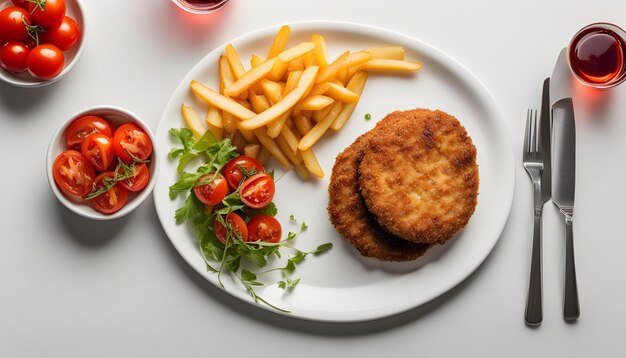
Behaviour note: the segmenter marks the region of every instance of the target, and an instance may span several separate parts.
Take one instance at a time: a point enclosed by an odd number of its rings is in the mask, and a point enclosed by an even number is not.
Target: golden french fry
[[[302,71],[295,71],[289,73],[283,92],[283,96],[292,91],[297,85],[301,77],[302,73]]]
[[[250,110],[252,109],[252,107],[249,102],[249,101],[241,99],[237,99],[236,102],[237,102],[242,106],[247,109]]]
[[[269,137],[266,133],[264,128],[258,128],[253,131],[255,135],[262,145],[270,151],[273,157],[282,165],[287,168],[290,168],[290,163],[286,157],[275,142],[273,138]]]
[[[254,144],[258,143],[258,141],[255,134],[252,131],[243,129],[238,129],[238,132],[245,138],[248,143]]]
[[[287,73],[288,67],[288,63],[286,63],[277,58],[275,58],[276,61],[273,66],[268,76],[267,77],[272,80],[275,81],[280,81]]]
[[[345,124],[353,112],[358,102],[353,103],[344,105],[341,111],[337,116],[334,121],[331,125],[331,128],[336,131],[342,128]],[[368,77],[367,73],[363,71],[359,71],[351,78],[347,86],[347,89],[356,94],[360,96],[363,90]]]
[[[217,141],[223,139],[223,126],[222,117],[220,113],[220,110],[213,106],[209,104],[205,118],[205,122],[208,128],[213,134]]]
[[[329,82],[325,82],[321,83],[318,83],[314,85],[308,95],[311,96],[317,95],[321,95],[325,93],[329,88]]]
[[[301,155],[298,151],[293,152],[290,147],[289,145],[284,138],[279,136],[280,137],[275,138],[275,141],[281,150],[293,165],[299,164],[303,162]]]
[[[344,105],[340,102],[336,102],[327,116],[316,124],[307,134],[303,136],[298,145],[298,149],[302,151],[306,150],[312,147],[324,134],[337,117]]]
[[[321,95],[311,95],[301,100],[297,107],[300,110],[308,110],[315,111],[323,109],[332,104],[335,100],[327,96]]]
[[[333,107],[334,106],[328,106],[318,111],[313,112],[312,115],[311,119],[315,121],[316,122],[318,122],[326,117],[330,111]]]
[[[296,59],[314,50],[314,42],[304,42],[281,52],[278,56],[281,61],[287,63]]]
[[[234,133],[236,130],[236,121],[234,115],[225,111],[223,111],[222,115],[223,129],[228,133]]]
[[[190,86],[192,91],[202,99],[212,105],[234,115],[239,118],[244,119],[251,118],[257,114],[241,105],[240,103],[217,92],[207,87],[198,81],[192,80]]]
[[[225,49],[225,55],[227,59],[235,79],[236,80],[240,79],[246,71],[242,63],[240,58],[232,44],[228,44]]]
[[[367,71],[371,70],[384,71],[417,71],[423,66],[416,62],[406,61],[402,60],[384,59],[372,59],[362,64],[359,68]]]
[[[261,113],[271,107],[270,103],[264,95],[253,95],[249,98],[253,111],[257,113]]]
[[[324,173],[314,153],[310,147],[309,149],[300,152],[304,163],[306,167],[311,174],[320,178],[324,178]]]
[[[237,96],[244,91],[271,72],[273,67],[276,62],[276,58],[273,58],[264,62],[256,67],[246,72],[237,80],[230,86],[225,89],[225,94],[232,97]]]
[[[230,65],[226,56],[222,55],[219,60],[219,71],[220,85],[219,90],[220,88],[220,93],[224,93],[224,89],[232,85],[235,80]]]
[[[362,64],[372,59],[373,57],[372,53],[365,51],[360,51],[358,52],[350,53],[344,64],[344,68],[361,65]]]
[[[288,72],[299,71],[303,71],[305,68],[304,63],[301,58],[297,58],[297,59],[290,61],[288,67]]]
[[[320,83],[328,81],[331,78],[335,76],[338,71],[344,68],[346,62],[351,52],[346,51],[335,60],[326,67],[321,69],[316,79],[316,83]]]
[[[286,123],[285,123],[278,137],[280,137],[284,139],[289,146],[291,153],[296,153],[299,142],[299,138]]]
[[[283,98],[282,89],[280,85],[276,82],[265,79],[263,79],[260,83],[261,90],[265,96],[270,102],[272,105],[278,102]]]
[[[243,154],[244,149],[247,143],[246,142],[245,138],[239,132],[235,132],[231,140],[232,144],[232,145],[236,147],[239,154]]]
[[[294,170],[302,180],[308,180],[309,178],[309,173],[304,163],[300,163],[293,166]]]
[[[332,83],[328,83],[328,89],[323,93],[327,96],[335,99],[344,103],[356,103],[359,99],[359,95],[342,86],[336,84],[331,82]]]
[[[272,58],[276,56],[282,52],[288,40],[290,33],[290,26],[282,26],[278,31],[268,53],[267,57],[268,59]]]
[[[253,117],[238,123],[238,128],[249,129],[249,130],[265,126],[274,120],[297,104],[311,87],[312,85],[318,70],[318,66],[312,66],[303,72],[302,76],[296,88],[285,96],[285,97],[267,110]]]
[[[265,61],[259,56],[255,54],[254,53],[251,57],[250,62],[252,68],[257,67],[262,63]]]
[[[270,137],[275,138],[279,135],[287,120],[291,114],[291,110],[289,110],[283,114],[269,124],[268,124],[267,128],[267,133]]]
[[[404,60],[404,48],[400,46],[387,46],[383,47],[371,48],[364,51],[371,53],[374,59],[387,59],[400,60]]]
[[[315,60],[318,66],[322,69],[326,68],[328,66],[327,59],[327,53],[326,44],[324,39],[321,35],[317,34],[313,34],[312,39],[315,46],[314,47]]]
[[[183,103],[181,110],[183,118],[188,129],[190,129],[196,139],[200,139],[206,131],[206,129],[202,123],[196,111],[192,107],[188,106]]]
[[[258,154],[256,159],[261,163],[261,164],[266,165],[269,160],[270,159],[272,154],[271,153],[266,147],[262,146],[261,147]]]
[[[250,157],[255,158],[258,156],[261,146],[258,144],[249,144],[244,147],[244,149],[243,154]]]
[[[315,56],[315,51],[307,53],[306,54],[302,56],[302,60],[305,67],[305,68],[308,67],[315,65],[316,65]]]
[[[347,70],[349,69],[344,67],[338,71],[337,72],[334,77],[334,80],[331,82],[333,83],[340,84],[338,85],[344,86],[346,85],[350,78],[349,71]]]
[[[297,130],[300,134],[301,135],[306,135],[312,128],[311,120],[305,116],[303,115],[299,115],[294,118],[294,124]]]

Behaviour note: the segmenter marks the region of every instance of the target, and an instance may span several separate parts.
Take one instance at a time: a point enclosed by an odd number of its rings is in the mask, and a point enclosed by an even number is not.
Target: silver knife
[[[552,189],[552,200],[565,219],[566,233],[566,253],[564,299],[564,319],[569,320],[576,320],[580,314],[575,267],[573,235],[573,214],[575,194],[575,184],[576,140],[574,110],[571,98],[565,98],[556,102],[552,107],[553,133],[552,142],[553,146]]]
[[[541,217],[542,213],[539,213],[540,217],[538,229],[539,235],[533,235],[533,241],[531,259],[531,266],[529,287],[525,315],[525,323],[531,326],[539,325],[542,321],[542,236]],[[546,78],[543,83],[542,94],[540,118],[539,122],[540,134],[540,146],[542,154],[543,168],[541,176],[541,199],[544,204],[551,196],[551,153],[550,149],[551,133],[551,115],[549,95],[550,89],[550,78]]]

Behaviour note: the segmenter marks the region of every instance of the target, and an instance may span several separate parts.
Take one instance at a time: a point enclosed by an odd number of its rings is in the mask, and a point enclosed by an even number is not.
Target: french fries
[[[209,129],[218,140],[229,137],[240,153],[252,157],[265,164],[272,157],[284,167],[293,169],[303,180],[312,175],[322,179],[325,174],[313,150],[314,145],[331,129],[336,131],[344,127],[359,102],[370,72],[384,73],[389,71],[410,72],[418,71],[422,65],[416,62],[405,60],[405,49],[400,46],[387,46],[344,52],[333,61],[329,61],[325,37],[314,33],[309,40],[289,47],[290,26],[282,26],[278,31],[265,58],[255,54],[251,55],[248,70],[233,44],[228,44],[219,60],[219,90],[214,90],[195,80],[190,82],[190,90],[208,105],[204,122],[193,107],[183,104],[180,109],[186,125],[198,139]]]

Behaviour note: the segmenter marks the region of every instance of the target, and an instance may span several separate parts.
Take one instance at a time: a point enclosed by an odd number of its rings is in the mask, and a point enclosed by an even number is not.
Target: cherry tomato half
[[[115,152],[121,160],[127,163],[132,161],[135,158],[141,160],[146,160],[152,152],[153,147],[149,136],[137,125],[133,123],[126,123],[119,127],[115,132],[113,136],[113,147]]]
[[[113,133],[109,124],[104,118],[88,115],[86,116],[80,117],[72,122],[65,131],[66,139],[66,145],[70,148],[80,148],[81,145],[85,138],[94,133],[99,132],[111,138]]]
[[[88,136],[83,142],[81,146],[81,153],[92,165],[97,171],[105,171],[113,161],[114,157],[112,139],[109,137],[101,133],[95,133]]]
[[[19,73],[23,72],[27,70],[27,57],[30,50],[27,45],[21,42],[17,41],[10,41],[0,48],[0,66],[6,70],[13,73]]]
[[[221,174],[217,174],[217,175],[213,181],[207,184],[195,186],[193,190],[197,198],[203,203],[207,205],[215,205],[221,202],[228,193],[228,186],[225,179]],[[200,181],[206,180],[210,180],[215,174],[214,173],[210,173],[201,177]]]
[[[87,195],[92,189],[95,176],[95,172],[88,160],[81,155],[78,151],[72,150],[68,150],[58,155],[54,162],[52,170],[55,181],[61,190],[67,194],[81,197]]]
[[[229,185],[232,189],[237,189],[242,180],[244,176],[241,170],[241,168],[249,172],[253,170],[257,172],[264,172],[265,170],[262,164],[255,159],[248,156],[242,155],[235,158],[228,162],[224,169],[224,174],[227,181]]]
[[[120,184],[128,190],[132,192],[136,192],[142,190],[148,184],[150,177],[150,173],[147,165],[143,163],[137,163],[134,167],[133,174],[130,178],[120,181]],[[124,175],[124,170],[120,167],[118,170],[118,175]]]
[[[71,49],[79,40],[81,32],[79,27],[76,21],[70,17],[65,16],[60,24],[49,29],[40,35],[40,40],[44,43],[48,43],[56,46],[63,51]]]
[[[30,25],[30,16],[28,12],[22,8],[15,6],[14,6],[3,9],[0,13],[0,45],[3,45],[5,42],[14,40],[17,41],[24,41],[29,37],[27,29],[24,23],[25,22]]]
[[[27,60],[28,70],[31,75],[37,78],[45,80],[51,79],[57,76],[63,69],[65,60],[62,51],[56,46],[49,44],[43,44],[32,49],[28,55]]]
[[[47,0],[45,1],[34,1],[30,2],[28,11],[31,15],[31,18],[33,22],[45,28],[53,27],[62,22],[66,12],[66,5],[65,0]]]
[[[252,176],[244,181],[240,189],[240,197],[244,204],[251,208],[256,209],[265,207],[272,201],[275,191],[275,185],[274,181],[270,175],[266,173],[261,173]]]
[[[279,242],[281,238],[282,230],[280,223],[274,217],[263,215],[258,215],[251,218],[247,226],[248,232],[248,241],[261,241],[273,243]]]
[[[248,232],[247,227],[244,221],[238,214],[232,212],[227,214],[225,220],[229,228],[226,227],[216,219],[214,222],[214,231],[218,239],[222,244],[226,244],[227,238],[233,240],[231,239],[237,238],[244,242],[248,240]]]
[[[128,197],[128,191],[118,182],[106,192],[90,200],[95,210],[96,210],[104,214],[111,214],[116,212],[124,206]],[[114,178],[114,172],[108,171],[102,173],[95,178],[94,183],[95,190],[100,189],[103,185],[103,180],[106,178]]]

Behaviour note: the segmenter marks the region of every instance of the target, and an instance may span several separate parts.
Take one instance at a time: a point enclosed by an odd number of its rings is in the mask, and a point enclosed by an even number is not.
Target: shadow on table
[[[411,310],[392,316],[375,320],[360,322],[337,323],[333,322],[320,322],[300,319],[274,313],[260,308],[235,298],[229,294],[210,283],[186,263],[171,244],[164,231],[161,231],[163,240],[176,263],[185,273],[196,286],[221,304],[227,309],[238,315],[291,331],[297,331],[324,336],[351,336],[369,334],[393,329],[415,321],[427,315],[443,306],[448,302],[455,299],[466,287],[472,283],[485,267],[489,265],[491,253],[481,266],[465,280],[455,287],[434,300]],[[154,212],[155,220],[159,219]]]
[[[111,242],[132,217],[132,213],[124,217],[110,221],[100,221],[85,218],[71,211],[58,201],[56,201],[56,213],[59,217],[59,221],[66,228],[67,236],[74,241],[86,247],[99,248]]]
[[[45,104],[48,100],[51,93],[54,92],[54,87],[59,83],[54,83],[47,86],[36,88],[23,88],[11,85],[4,82],[0,82],[0,103],[8,109],[10,113],[15,115],[8,118],[19,119],[26,118],[31,111]]]

